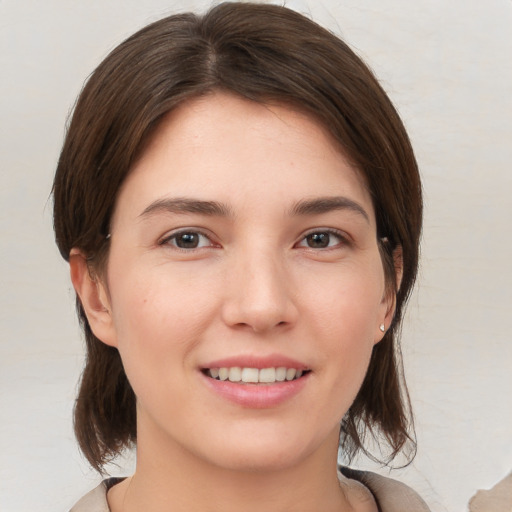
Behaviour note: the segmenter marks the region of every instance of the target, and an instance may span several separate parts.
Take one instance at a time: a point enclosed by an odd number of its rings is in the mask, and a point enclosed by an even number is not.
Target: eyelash
[[[211,241],[211,236],[198,229],[191,228],[187,229],[184,229],[174,232],[160,240],[157,244],[161,246],[170,245],[176,250],[186,252],[190,252],[194,250],[202,249],[206,247],[214,247],[215,243]],[[171,242],[174,241],[181,235],[198,235],[201,237],[206,238],[209,242],[209,244],[204,246],[189,248],[182,248]]]
[[[345,233],[334,229],[319,229],[317,228],[302,235],[299,241],[293,245],[296,247],[303,247],[303,248],[315,251],[322,251],[335,249],[341,246],[349,246],[350,242]],[[176,250],[184,252],[189,252],[205,248],[215,247],[217,245],[212,241],[211,236],[198,229],[190,228],[180,230],[169,235],[160,240],[157,245],[161,246],[170,245]],[[180,235],[197,235],[208,240],[209,244],[196,247],[188,247],[190,248],[179,247],[175,242]],[[304,245],[300,245],[304,242],[307,243],[307,238],[313,235],[326,235],[329,237],[328,244],[331,242],[330,237],[334,236],[338,239],[338,243],[333,246],[328,245],[325,247],[312,247]]]
[[[350,242],[348,236],[344,232],[330,228],[317,228],[310,231],[303,235],[299,241],[294,245],[307,249],[315,251],[320,251],[331,250],[339,248],[343,246],[349,246]],[[332,246],[328,245],[327,247],[311,247],[304,245],[300,245],[301,243],[306,242],[307,238],[313,235],[329,235],[329,244],[330,242],[330,237],[334,236],[338,239],[338,243]]]

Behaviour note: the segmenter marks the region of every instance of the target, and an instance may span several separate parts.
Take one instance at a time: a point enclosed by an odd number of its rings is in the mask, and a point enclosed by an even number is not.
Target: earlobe
[[[90,326],[95,336],[106,344],[112,346],[117,346],[117,343],[112,316],[110,303],[105,285],[100,278],[92,273],[86,257],[79,249],[73,248],[70,253],[69,263],[70,267],[70,275],[73,286],[78,296],[86,315]]]

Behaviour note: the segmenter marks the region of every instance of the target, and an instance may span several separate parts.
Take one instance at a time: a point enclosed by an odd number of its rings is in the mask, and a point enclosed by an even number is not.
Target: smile
[[[221,381],[229,381],[234,383],[251,384],[273,384],[277,382],[291,381],[299,379],[303,374],[308,373],[308,369],[304,371],[296,368],[278,367],[259,368],[243,367],[223,367],[219,368],[209,368],[202,371],[210,378]]]

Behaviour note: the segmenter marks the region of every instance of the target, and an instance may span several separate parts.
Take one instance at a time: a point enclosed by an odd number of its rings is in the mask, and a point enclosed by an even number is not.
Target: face
[[[361,176],[352,168],[326,132],[312,119],[286,107],[262,105],[217,93],[185,104],[166,118],[120,190],[111,228],[111,251],[99,294],[105,310],[102,322],[90,321],[99,339],[118,348],[138,401],[138,442],[173,447],[209,463],[233,469],[265,469],[289,466],[328,450],[335,457],[339,423],[353,401],[364,378],[373,346],[382,338],[379,324],[389,324],[390,309],[376,236],[376,223],[370,195]]]

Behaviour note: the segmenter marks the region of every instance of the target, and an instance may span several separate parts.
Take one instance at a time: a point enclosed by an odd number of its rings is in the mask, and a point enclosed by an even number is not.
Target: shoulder
[[[122,480],[121,478],[109,478],[100,483],[98,486],[85,495],[71,508],[70,512],[110,512],[107,500],[107,491],[114,485]]]
[[[360,482],[370,490],[378,504],[379,508],[382,512],[430,512],[428,506],[416,492],[402,482],[370,472],[356,470],[340,466],[338,471],[345,477]]]

